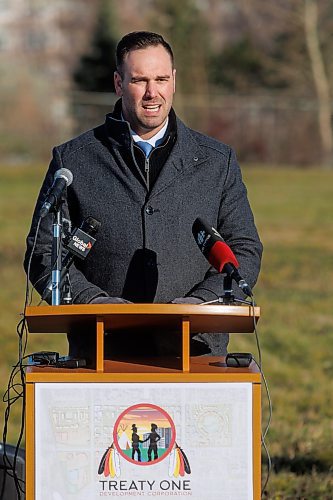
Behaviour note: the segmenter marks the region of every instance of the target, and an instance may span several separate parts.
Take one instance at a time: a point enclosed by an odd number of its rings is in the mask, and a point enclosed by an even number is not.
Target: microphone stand
[[[232,278],[230,275],[226,275],[224,278],[223,284],[224,294],[220,296],[216,299],[211,301],[202,303],[201,305],[207,305],[216,303],[221,304],[227,305],[231,305],[234,303],[241,303],[249,306],[249,302],[245,300],[236,298],[233,293],[232,284]]]
[[[60,271],[60,276],[56,281],[61,284],[60,295],[60,303],[65,304],[71,304],[73,300],[72,289],[69,272],[75,256],[81,259],[85,259],[96,241],[93,237],[98,231],[100,224],[97,220],[91,217],[87,217],[82,223],[80,227],[75,229],[71,234],[65,226],[66,219],[62,219],[59,215],[55,218],[54,227],[54,235],[52,259],[52,263],[55,267],[54,271]],[[53,283],[53,274],[47,283],[41,295],[43,300],[54,305],[59,305],[58,298],[52,299],[53,286],[57,286]],[[67,251],[61,261],[58,260],[62,257],[62,249],[65,247]],[[83,240],[81,245],[76,248],[76,241]],[[65,233],[65,238],[62,237]]]
[[[236,301],[238,301],[237,300],[233,294],[232,285],[232,280],[231,276],[227,275],[224,278],[223,284],[224,294],[218,298],[218,303],[229,305]]]
[[[51,254],[52,270],[51,278],[52,282],[52,305],[57,306],[61,304],[61,279],[62,257],[62,198],[54,208],[53,229],[52,252]]]

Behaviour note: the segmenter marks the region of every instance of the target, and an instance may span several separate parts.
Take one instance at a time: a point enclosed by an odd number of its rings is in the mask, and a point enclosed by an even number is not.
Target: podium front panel
[[[102,497],[142,498],[178,496],[199,500],[254,499],[253,472],[253,417],[254,413],[253,382],[190,382],[162,383],[128,382],[34,383],[34,500],[49,498],[67,500],[89,500]]]

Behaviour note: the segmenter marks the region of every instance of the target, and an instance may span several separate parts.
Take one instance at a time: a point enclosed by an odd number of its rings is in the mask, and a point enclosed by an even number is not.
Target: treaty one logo
[[[174,423],[169,414],[164,410],[158,406],[146,403],[142,403],[130,407],[121,413],[115,423],[113,433],[113,441],[102,456],[98,469],[98,474],[113,478],[121,476],[121,457],[136,466],[148,466],[162,461],[168,458],[168,472],[170,477],[183,477],[187,474],[191,474],[191,468],[187,457],[185,453],[176,441],[176,432]]]

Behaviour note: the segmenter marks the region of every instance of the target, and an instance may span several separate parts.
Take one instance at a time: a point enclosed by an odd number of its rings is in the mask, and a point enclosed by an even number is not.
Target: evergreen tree
[[[244,36],[243,38],[227,46],[219,52],[213,54],[211,58],[210,71],[210,80],[217,86],[221,86],[233,92],[250,92],[254,89],[266,87],[268,88],[272,87],[274,88],[284,86],[284,82],[277,81],[265,66],[264,58],[260,50],[255,47],[250,38]]]
[[[102,92],[114,92],[113,75],[116,68],[115,57],[115,53],[117,41],[117,36],[114,19],[115,19],[114,11],[111,0],[101,0],[98,17],[90,51],[82,57],[79,66],[73,76],[74,81],[80,90]]]
[[[208,79],[208,63],[210,55],[208,31],[207,24],[202,14],[194,0],[152,0],[152,6],[153,12],[150,22],[153,31],[161,32],[172,45],[175,55],[176,67],[180,69],[177,78],[177,84],[180,92],[192,94],[207,93]]]

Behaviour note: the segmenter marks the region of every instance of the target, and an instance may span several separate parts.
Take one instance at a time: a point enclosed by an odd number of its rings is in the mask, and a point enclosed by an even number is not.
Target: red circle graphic
[[[176,438],[176,431],[174,423],[169,414],[161,407],[148,403],[141,403],[129,407],[120,414],[115,423],[113,431],[113,441],[119,454],[128,461],[136,465],[140,465],[144,466],[156,464],[162,461],[169,455],[173,448]],[[131,421],[138,420],[139,416],[134,414],[139,412],[137,411],[149,411],[154,410],[160,414],[169,424],[171,431],[171,436],[170,443],[168,447],[161,456],[151,461],[145,462],[136,460],[128,456],[119,445],[119,439],[118,435],[119,427],[124,420],[129,422]],[[129,441],[128,434],[126,439]],[[132,412],[134,416],[130,416]],[[122,433],[125,433],[124,429]]]

